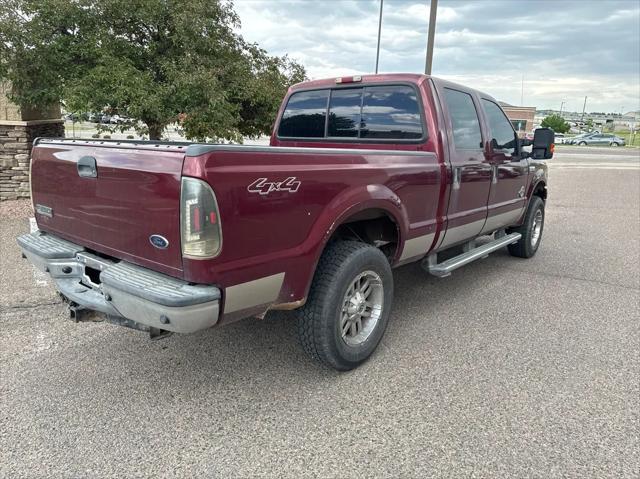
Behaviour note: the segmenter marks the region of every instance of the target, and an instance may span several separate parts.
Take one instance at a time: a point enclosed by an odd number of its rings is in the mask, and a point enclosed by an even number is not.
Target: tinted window
[[[516,142],[516,136],[510,122],[506,117],[500,107],[491,101],[483,99],[482,101],[483,105],[491,131],[492,139],[495,139],[497,144],[497,148],[502,149],[509,150],[511,154],[515,154]]]
[[[478,149],[482,148],[482,143],[480,126],[477,114],[471,95],[460,91],[444,88],[445,100],[451,118],[455,148],[458,149]]]
[[[355,89],[333,90],[331,94],[329,110],[328,136],[333,137],[357,137],[360,124],[362,93],[362,88]]]
[[[415,90],[408,86],[383,86],[379,87],[366,87],[364,93],[360,137],[372,139],[420,139],[423,135],[421,117]]]
[[[278,132],[279,136],[286,137],[302,137],[315,138],[324,137],[324,133],[326,112],[329,90],[318,90],[295,93],[290,97],[281,120]]]

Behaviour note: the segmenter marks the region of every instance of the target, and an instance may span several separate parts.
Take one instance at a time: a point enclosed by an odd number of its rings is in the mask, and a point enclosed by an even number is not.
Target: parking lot
[[[533,260],[512,259],[504,249],[443,279],[428,276],[417,264],[395,270],[395,305],[383,344],[366,364],[349,374],[326,370],[309,361],[299,346],[291,316],[273,313],[264,320],[247,320],[203,333],[152,341],[143,333],[103,323],[73,323],[50,285],[21,258],[14,238],[28,229],[28,202],[0,204],[0,311],[0,477],[166,476],[248,477],[253,476],[304,477],[438,476],[459,477],[639,477],[640,458],[640,149],[559,147],[550,165],[550,183],[543,242]]]

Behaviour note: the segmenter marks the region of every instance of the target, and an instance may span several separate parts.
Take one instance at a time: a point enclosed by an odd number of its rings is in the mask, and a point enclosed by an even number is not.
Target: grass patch
[[[624,139],[627,146],[631,146],[640,147],[640,132],[636,132],[635,135],[631,135],[629,131],[615,131],[614,134]]]

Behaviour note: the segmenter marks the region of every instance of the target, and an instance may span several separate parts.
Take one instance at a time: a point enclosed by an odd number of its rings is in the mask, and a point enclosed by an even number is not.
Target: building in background
[[[29,171],[31,152],[34,139],[38,137],[63,137],[65,133],[59,105],[42,108],[21,107],[12,103],[7,97],[10,90],[10,84],[0,83],[0,200],[15,199],[22,197],[29,197],[30,193],[29,182]]]
[[[505,113],[520,137],[523,137],[527,133],[531,133],[534,126],[534,118],[536,111],[536,107],[522,106],[514,106],[504,102],[499,102]]]

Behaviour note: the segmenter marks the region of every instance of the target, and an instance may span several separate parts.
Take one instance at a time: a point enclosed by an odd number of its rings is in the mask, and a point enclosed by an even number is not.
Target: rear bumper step
[[[214,286],[194,285],[123,261],[113,262],[84,251],[83,247],[42,232],[21,235],[17,240],[23,254],[41,271],[49,273],[60,293],[77,306],[139,323],[148,327],[181,333],[189,333],[208,328],[217,323],[220,312],[220,290]],[[99,272],[99,283],[88,274],[86,267]]]
[[[422,266],[431,274],[438,277],[444,277],[449,276],[451,272],[459,268],[476,260],[484,258],[490,253],[520,240],[522,236],[520,233],[512,233],[501,237],[490,242],[466,251],[459,255],[449,259],[441,263],[436,262],[437,255],[433,254],[423,261]]]

